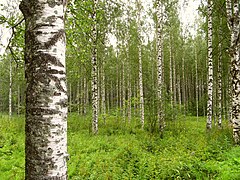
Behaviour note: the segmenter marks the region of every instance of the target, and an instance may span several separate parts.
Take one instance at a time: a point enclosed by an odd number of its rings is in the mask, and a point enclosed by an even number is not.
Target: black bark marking
[[[44,47],[47,49],[48,49],[54,45],[58,42],[60,38],[65,38],[65,33],[64,29],[60,30],[48,41],[49,42],[44,43]]]

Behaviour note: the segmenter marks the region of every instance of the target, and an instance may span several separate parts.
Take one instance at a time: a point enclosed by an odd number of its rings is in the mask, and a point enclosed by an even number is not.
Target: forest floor
[[[226,121],[223,129],[213,128],[211,132],[206,132],[205,125],[205,118],[187,117],[180,117],[175,121],[167,122],[163,138],[160,138],[158,134],[150,132],[150,125],[146,123],[146,130],[141,130],[139,125],[137,119],[133,119],[131,125],[125,124],[119,117],[113,116],[107,116],[105,126],[100,119],[99,130],[99,134],[96,136],[89,134],[91,117],[80,117],[75,114],[69,115],[68,130],[68,151],[70,155],[70,159],[68,163],[68,169],[69,179],[96,179],[101,180],[110,179],[114,180],[131,179],[143,180],[148,179],[219,179],[228,180],[240,179],[240,146],[233,146],[231,129],[227,125]],[[6,116],[0,114],[0,180],[19,179],[24,179],[24,117],[14,117],[10,119]]]

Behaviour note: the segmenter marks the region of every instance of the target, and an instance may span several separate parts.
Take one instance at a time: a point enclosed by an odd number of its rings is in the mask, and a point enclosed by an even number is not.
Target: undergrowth
[[[210,132],[206,132],[205,127],[205,118],[187,117],[179,117],[178,120],[167,122],[163,138],[156,133],[152,132],[146,122],[146,129],[141,131],[138,118],[133,119],[129,125],[127,120],[123,121],[120,117],[107,115],[106,124],[100,119],[99,126],[99,135],[93,136],[90,132],[91,116],[81,117],[75,114],[69,115],[68,126],[68,151],[70,155],[70,159],[68,162],[68,171],[69,179],[98,179],[100,180],[111,179],[115,180],[130,179],[218,179],[228,180],[240,179],[240,146],[233,146],[231,129],[225,123],[223,129],[213,128]],[[14,117],[10,119],[6,116],[0,115],[0,180],[17,179],[24,179],[24,117]]]

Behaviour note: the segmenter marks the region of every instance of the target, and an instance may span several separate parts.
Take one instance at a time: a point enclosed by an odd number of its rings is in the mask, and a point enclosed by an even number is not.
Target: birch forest
[[[0,156],[0,180],[19,179],[35,180],[48,179],[74,179],[110,180],[125,179],[145,180],[156,179],[216,179],[231,180],[240,178],[240,29],[240,0],[85,0],[0,0]]]

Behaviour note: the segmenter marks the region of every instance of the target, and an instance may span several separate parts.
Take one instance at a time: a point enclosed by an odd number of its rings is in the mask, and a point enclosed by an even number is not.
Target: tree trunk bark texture
[[[97,134],[98,132],[98,77],[97,58],[97,21],[96,12],[96,8],[98,1],[96,0],[94,0],[92,17],[93,22],[92,39],[93,44],[92,47],[92,130],[93,134]]]
[[[233,125],[233,136],[235,143],[239,144],[240,142],[240,90],[240,70],[239,72],[240,64],[240,23],[239,6],[239,2],[238,0],[234,0],[233,3],[231,0],[227,0],[226,3],[226,7],[228,19],[228,26],[230,30],[231,34],[231,44],[229,49],[229,53],[231,57],[231,65],[232,85],[232,98],[231,121]],[[232,11],[233,8],[233,13]]]
[[[27,85],[26,96],[26,126],[25,130],[26,134],[26,148],[25,146],[26,160],[25,173],[26,179],[32,180],[43,179],[62,179],[60,180],[67,179],[67,102],[66,72],[65,65],[65,57],[66,41],[64,27],[64,11],[66,3],[65,1],[54,0],[50,1],[43,1],[23,0],[20,5],[20,9],[24,16],[26,24],[25,41],[25,68]]]
[[[162,30],[161,26],[162,22],[162,8],[161,3],[159,0],[157,3],[157,48],[157,68],[158,92],[158,117],[159,131],[162,132],[163,132],[164,126],[163,109],[162,102],[162,96],[163,78],[163,65],[162,48]]]
[[[207,129],[211,129],[212,127],[212,121],[213,97],[213,66],[212,49],[212,11],[213,5],[212,0],[208,0],[208,95],[207,112],[207,126],[206,124]]]

